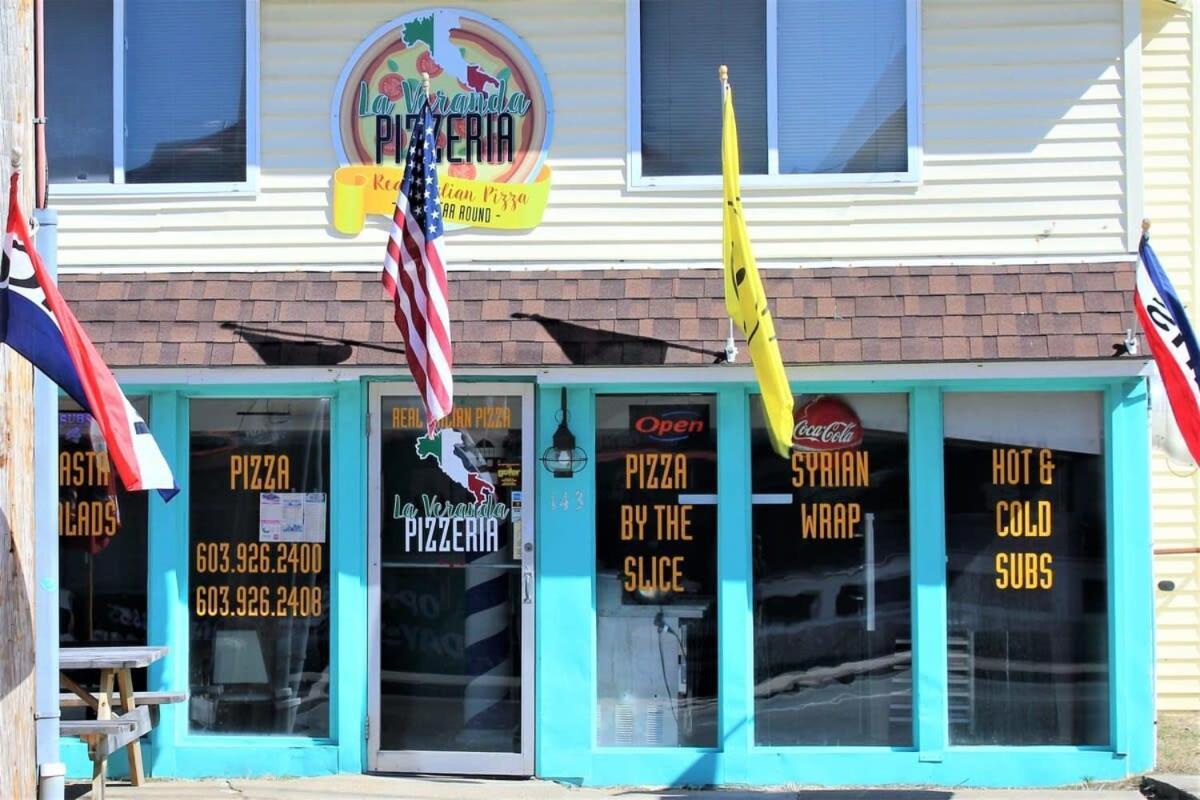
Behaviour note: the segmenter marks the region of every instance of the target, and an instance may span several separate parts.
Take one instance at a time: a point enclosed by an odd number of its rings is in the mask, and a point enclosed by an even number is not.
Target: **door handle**
[[[522,576],[522,587],[523,603],[528,604],[532,603],[532,572],[528,571],[523,571]]]

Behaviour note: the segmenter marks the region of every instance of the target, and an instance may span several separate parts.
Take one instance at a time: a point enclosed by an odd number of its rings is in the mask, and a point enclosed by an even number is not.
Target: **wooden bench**
[[[96,800],[103,800],[105,793],[105,783],[107,759],[112,753],[134,742],[151,729],[149,706],[140,706],[121,715],[105,719],[67,720],[60,721],[60,735],[78,737],[87,742],[90,758],[94,764],[92,795]]]
[[[186,702],[189,696],[187,692],[151,691],[132,692],[133,699],[136,707],[146,706],[150,708],[152,726],[157,724],[158,707],[162,705]],[[81,697],[73,692],[65,692],[60,694],[60,708],[89,708],[93,711],[97,710],[98,703],[92,702]]]
[[[64,647],[59,650],[60,686],[70,691],[60,696],[60,706],[87,708],[96,715],[94,719],[77,721],[65,720],[60,723],[60,734],[83,738],[88,744],[93,766],[93,797],[103,798],[108,755],[123,747],[128,751],[131,785],[140,786],[144,781],[144,774],[140,738],[152,728],[151,710],[166,702],[181,702],[187,698],[186,693],[164,692],[134,692],[131,671],[147,667],[167,655],[166,647],[120,645],[104,647]],[[99,670],[99,689],[86,689],[66,674],[73,670]]]

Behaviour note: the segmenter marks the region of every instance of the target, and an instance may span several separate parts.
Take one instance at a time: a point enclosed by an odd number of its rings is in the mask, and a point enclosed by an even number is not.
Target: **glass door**
[[[373,385],[370,410],[370,629],[369,766],[372,770],[527,775],[533,772],[533,633],[534,551],[532,490],[534,475],[532,386],[505,384],[458,386],[453,414],[432,433],[428,432],[421,404],[411,385]]]

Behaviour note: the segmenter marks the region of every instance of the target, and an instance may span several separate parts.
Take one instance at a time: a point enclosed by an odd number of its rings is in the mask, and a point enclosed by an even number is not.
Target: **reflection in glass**
[[[329,666],[330,576],[328,543],[330,466],[328,399],[212,400],[190,401],[189,532],[190,683],[189,718],[191,730],[216,733],[274,733],[323,737],[329,734]]]
[[[855,395],[838,398],[797,397],[798,419],[813,401],[809,438],[821,439],[820,427],[853,424],[840,430],[862,435],[861,444],[794,451],[790,459],[779,458],[770,445],[758,399],[752,397],[751,434],[753,505],[753,590],[755,705],[755,740],[759,745],[908,745],[912,743],[912,696],[907,404],[904,395]]]
[[[109,460],[105,443],[94,420],[69,398],[59,399],[59,486],[58,519],[59,541],[59,608],[60,644],[65,647],[147,644],[147,567],[148,495],[144,492],[126,492]],[[84,686],[99,690],[98,670],[72,672],[72,678]],[[134,397],[129,400],[144,420],[148,418],[148,399]],[[63,708],[64,719],[84,719],[89,712],[81,708]],[[134,690],[145,690],[146,670],[133,671]]]
[[[47,116],[50,121],[45,130],[50,180],[57,183],[111,182],[113,162],[113,107],[112,84],[113,0],[55,0],[45,4],[45,90]]]
[[[59,549],[60,643],[70,646],[91,646],[109,644],[146,644],[147,576],[147,493],[126,491],[111,464],[97,424],[70,399],[59,400],[59,500],[58,511]],[[144,420],[149,415],[146,398],[134,398],[130,401]]]
[[[907,100],[907,3],[903,0],[777,0],[778,82],[779,172],[799,174],[826,174],[900,172],[907,170],[908,152]]]
[[[603,746],[715,746],[717,742],[717,604],[716,600],[717,518],[717,468],[715,399],[710,395],[653,395],[645,396],[600,396],[596,402],[596,494],[598,743]]]
[[[241,182],[246,178],[246,0],[125,0],[125,31],[127,43],[125,70],[125,166],[127,183],[210,182]]]
[[[448,424],[429,436],[418,397],[384,397],[381,402],[381,599],[380,746],[383,751],[420,750],[517,753],[521,751],[521,632],[522,460],[521,397],[508,396],[458,396]]]
[[[945,472],[951,740],[952,744],[1053,745],[1105,745],[1109,742],[1107,602],[1103,436],[1099,393],[990,394],[953,393],[945,395]]]

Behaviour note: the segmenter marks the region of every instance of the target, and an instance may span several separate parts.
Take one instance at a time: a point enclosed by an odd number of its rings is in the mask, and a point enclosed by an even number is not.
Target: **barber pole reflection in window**
[[[451,415],[429,429],[421,398],[410,396],[383,397],[380,447],[382,588],[384,624],[381,645],[381,750],[423,750],[473,752],[518,752],[520,747],[521,671],[521,535],[522,466],[521,397],[505,395],[459,397]]]

